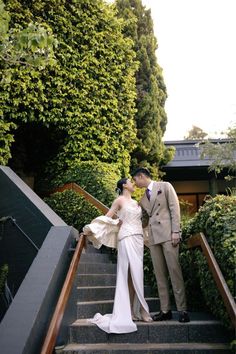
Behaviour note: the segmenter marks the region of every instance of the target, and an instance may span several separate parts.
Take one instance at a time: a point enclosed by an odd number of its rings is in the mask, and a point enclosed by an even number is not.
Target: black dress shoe
[[[157,314],[156,314],[152,317],[153,319],[153,321],[163,321],[172,319],[172,313],[170,309],[167,313],[165,313],[161,311]]]
[[[190,322],[190,319],[188,313],[186,311],[183,311],[179,312],[179,322],[183,323]]]

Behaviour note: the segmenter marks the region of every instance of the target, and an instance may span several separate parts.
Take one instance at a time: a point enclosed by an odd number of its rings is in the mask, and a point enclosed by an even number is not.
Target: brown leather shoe
[[[167,313],[165,313],[161,311],[153,316],[152,319],[153,317],[153,321],[163,321],[172,319],[172,313],[170,309]]]

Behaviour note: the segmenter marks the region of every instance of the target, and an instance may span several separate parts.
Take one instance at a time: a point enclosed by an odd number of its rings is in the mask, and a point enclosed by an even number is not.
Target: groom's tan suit
[[[144,227],[148,225],[149,245],[153,264],[157,282],[160,301],[162,311],[169,311],[171,307],[169,296],[168,279],[168,274],[169,272],[175,298],[177,309],[179,311],[186,311],[186,306],[185,291],[181,268],[180,267],[178,258],[179,254],[179,245],[173,248],[171,234],[180,232],[180,213],[179,202],[175,191],[172,185],[167,182],[155,182],[154,180],[152,187],[150,201],[145,193],[140,201],[143,211],[143,215]]]

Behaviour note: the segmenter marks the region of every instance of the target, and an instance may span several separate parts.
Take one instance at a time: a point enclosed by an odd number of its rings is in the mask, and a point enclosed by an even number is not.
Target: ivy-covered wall
[[[22,124],[34,124],[45,127],[48,131],[49,139],[55,141],[55,149],[48,151],[47,171],[55,175],[55,171],[60,171],[70,166],[72,161],[76,160],[83,161],[90,160],[108,162],[118,162],[123,169],[128,170],[130,159],[130,153],[135,147],[136,131],[134,119],[136,94],[135,87],[135,72],[137,68],[132,40],[124,37],[122,33],[123,20],[117,18],[113,7],[101,0],[65,1],[66,0],[39,1],[35,2],[6,0],[6,8],[11,16],[10,26],[14,28],[26,26],[29,22],[33,21],[50,26],[58,44],[55,54],[56,65],[49,65],[43,69],[26,66],[16,66],[11,68],[11,81],[2,83],[0,87],[1,119],[4,123],[6,128],[8,123],[13,122],[20,128]],[[11,161],[13,165],[19,154],[28,154],[29,147],[25,147],[24,141],[28,139],[31,129],[16,141],[15,160]],[[14,135],[15,131],[11,131],[7,137],[6,148]],[[33,140],[41,135],[44,144],[44,130],[33,136]]]

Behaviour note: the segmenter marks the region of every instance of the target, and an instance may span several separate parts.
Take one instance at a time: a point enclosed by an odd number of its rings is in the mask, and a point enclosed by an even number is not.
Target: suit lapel
[[[145,207],[151,208],[150,207],[150,202],[147,197],[146,193],[145,192],[140,201]]]
[[[147,197],[145,192],[142,198],[141,197],[140,203],[143,207],[149,214],[150,211],[150,202]]]
[[[148,199],[146,195],[146,193],[145,192],[142,198],[141,198],[140,202],[144,208],[148,213],[149,215],[151,214],[155,204],[157,196],[158,186],[158,182],[154,182],[151,194],[150,202]]]
[[[153,187],[151,193],[150,204],[150,206],[151,212],[153,208],[156,200],[158,187],[158,183],[156,182],[154,182]]]

